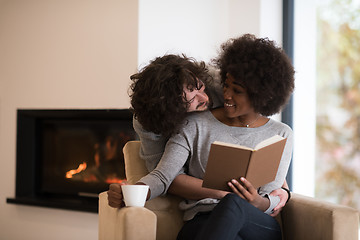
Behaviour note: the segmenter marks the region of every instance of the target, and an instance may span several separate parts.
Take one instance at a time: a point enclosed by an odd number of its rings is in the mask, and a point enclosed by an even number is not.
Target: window
[[[295,4],[294,37],[294,63],[296,71],[296,89],[294,95],[294,122],[293,126],[295,134],[293,172],[293,191],[360,209],[360,54],[360,0],[354,0],[300,0],[296,0]]]

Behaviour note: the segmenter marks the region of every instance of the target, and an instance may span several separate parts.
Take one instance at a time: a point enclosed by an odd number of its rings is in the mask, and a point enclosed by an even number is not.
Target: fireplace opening
[[[120,110],[17,110],[17,157],[16,180],[16,198],[7,198],[8,203],[14,203],[96,212],[98,207],[98,201],[97,197],[99,193],[108,189],[109,184],[126,180],[123,154],[122,149],[126,142],[137,139],[132,126],[132,113],[127,109]]]

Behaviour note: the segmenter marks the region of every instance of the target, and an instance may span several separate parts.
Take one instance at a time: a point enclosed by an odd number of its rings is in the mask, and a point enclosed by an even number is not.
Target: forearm
[[[183,174],[179,174],[173,181],[168,190],[169,193],[191,200],[198,200],[206,198],[210,198],[219,199],[223,198],[228,192],[217,190],[202,187],[202,180],[188,175]]]
[[[158,196],[165,194],[168,190],[168,189],[172,182],[179,174],[183,172],[182,169],[187,159],[189,154],[189,150],[179,144],[170,144],[168,143],[164,153],[160,161],[155,169],[145,176],[141,178],[138,182],[144,183],[149,186],[150,192],[150,200]]]

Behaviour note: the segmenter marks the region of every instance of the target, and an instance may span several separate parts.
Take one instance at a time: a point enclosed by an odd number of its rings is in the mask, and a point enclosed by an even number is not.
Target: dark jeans
[[[198,240],[202,239],[210,240],[214,239],[229,240],[281,240],[281,230],[277,221],[272,217],[264,213],[240,197],[234,194],[229,194],[222,199],[212,212],[202,213],[197,214],[192,220],[186,222],[178,235],[178,240],[189,240],[194,239]]]

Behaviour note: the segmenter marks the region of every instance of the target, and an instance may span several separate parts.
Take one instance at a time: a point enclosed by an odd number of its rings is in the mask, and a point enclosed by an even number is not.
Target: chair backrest
[[[128,183],[133,184],[134,184],[141,178],[149,173],[147,169],[146,168],[144,160],[141,159],[139,155],[140,147],[140,141],[130,141],[125,144],[125,145],[123,149],[125,165],[125,172]]]

